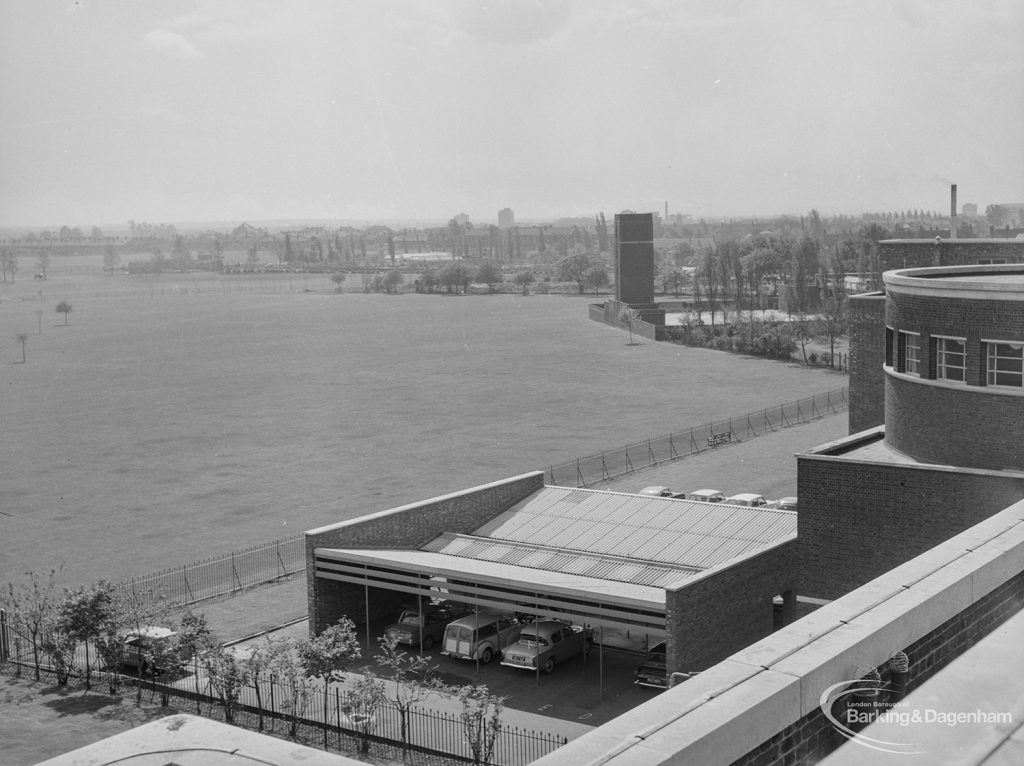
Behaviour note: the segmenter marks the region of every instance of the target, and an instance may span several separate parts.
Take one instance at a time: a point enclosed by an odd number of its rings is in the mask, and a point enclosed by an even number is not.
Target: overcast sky
[[[444,220],[465,211],[475,223],[494,223],[500,207],[512,207],[518,220],[636,210],[718,216],[881,211],[914,208],[949,212],[949,182],[958,183],[960,203],[1024,202],[1024,3],[1019,0],[777,0],[757,2],[666,0],[335,0],[330,2],[231,0],[0,0],[0,225],[35,226],[318,218],[361,220]]]

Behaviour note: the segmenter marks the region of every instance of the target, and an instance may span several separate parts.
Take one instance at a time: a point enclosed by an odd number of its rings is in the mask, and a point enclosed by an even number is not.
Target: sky
[[[511,207],[519,221],[631,211],[681,213],[706,218],[807,213],[850,214],[918,208],[949,212],[949,183],[957,183],[959,203],[1024,202],[1024,3],[1016,0],[383,0],[0,0],[0,226],[83,226],[148,222],[326,219],[342,221],[446,221],[462,211],[476,224],[496,223],[498,209]]]

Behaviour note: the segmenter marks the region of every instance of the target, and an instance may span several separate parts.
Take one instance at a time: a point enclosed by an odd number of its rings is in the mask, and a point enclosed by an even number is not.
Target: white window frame
[[[1016,341],[992,339],[981,339],[985,346],[986,386],[1012,390],[1024,390],[1024,369],[1019,373],[1015,371],[998,370],[993,361],[999,359],[1016,359],[1016,357],[997,356],[995,352],[998,345],[1007,345],[1021,348],[1022,362],[1022,369],[1024,365],[1024,341]],[[997,372],[1010,375],[1020,375],[1021,383],[1014,385],[1000,384],[995,382]]]
[[[901,345],[903,350],[903,363],[901,372],[905,374],[921,377],[921,362],[920,349],[921,351],[920,333],[902,330],[900,330],[898,340],[897,353],[898,357]],[[912,359],[909,352],[912,347],[916,350],[916,354]],[[915,338],[913,347],[908,341],[911,337]],[[913,362],[913,370],[909,369]]]
[[[932,335],[936,342],[935,346],[936,362],[936,379],[955,384],[966,385],[966,369],[967,351],[966,338],[951,336]],[[962,345],[963,351],[949,351],[945,349],[945,341],[954,341]],[[951,365],[946,362],[948,355],[960,356],[961,365]],[[957,370],[961,373],[959,377],[950,377],[946,374],[947,370]]]

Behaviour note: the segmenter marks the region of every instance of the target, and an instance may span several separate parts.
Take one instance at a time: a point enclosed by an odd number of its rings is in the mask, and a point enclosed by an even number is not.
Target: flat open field
[[[231,278],[207,275],[144,278],[100,275],[94,264],[54,259],[47,281],[31,279],[31,264],[23,264],[16,284],[0,284],[0,462],[4,474],[0,510],[0,584],[64,563],[66,584],[143,574],[301,532],[306,529],[558,463],[686,426],[777,404],[846,385],[845,375],[648,341],[628,346],[627,334],[588,320],[585,299],[562,296],[335,295],[326,275]],[[65,298],[73,304],[68,327],[53,308]],[[15,334],[28,333],[26,364]]]

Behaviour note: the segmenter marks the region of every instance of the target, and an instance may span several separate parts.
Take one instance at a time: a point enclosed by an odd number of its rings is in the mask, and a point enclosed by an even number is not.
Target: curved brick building
[[[891,447],[919,461],[995,470],[1022,467],[1024,444],[1024,267],[1018,264],[964,267],[940,267],[891,271],[884,275],[886,295],[885,314],[885,440]]]

